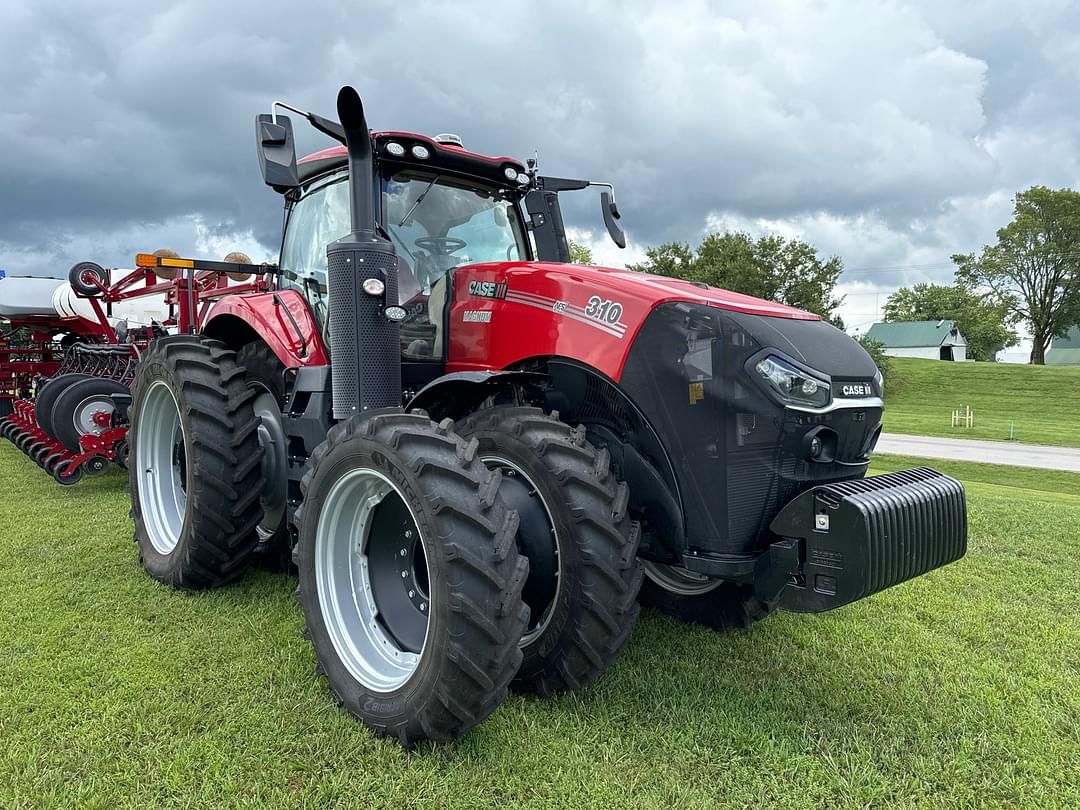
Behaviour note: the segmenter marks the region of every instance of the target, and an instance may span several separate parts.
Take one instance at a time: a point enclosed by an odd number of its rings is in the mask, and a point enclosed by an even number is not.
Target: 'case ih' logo
[[[481,297],[497,299],[505,299],[507,290],[507,282],[481,281],[470,281],[468,287],[470,295]]]
[[[869,397],[873,395],[872,387],[870,383],[849,383],[842,385],[840,393],[844,397]]]

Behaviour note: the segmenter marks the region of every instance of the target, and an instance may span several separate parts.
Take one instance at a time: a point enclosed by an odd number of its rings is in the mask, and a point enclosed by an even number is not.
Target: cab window
[[[347,175],[341,173],[310,188],[295,204],[289,218],[281,255],[280,266],[295,276],[283,279],[282,285],[298,289],[308,300],[319,323],[325,331],[328,302],[326,291],[327,277],[327,244],[349,234],[350,229]]]

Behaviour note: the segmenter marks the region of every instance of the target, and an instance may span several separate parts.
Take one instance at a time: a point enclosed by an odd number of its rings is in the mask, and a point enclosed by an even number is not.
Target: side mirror
[[[616,204],[612,199],[612,194],[608,191],[603,191],[601,194],[602,213],[605,225],[610,236],[613,241],[620,249],[624,249],[626,245],[625,234],[617,222],[621,217]]]
[[[286,193],[300,185],[299,181],[291,120],[285,115],[278,115],[275,120],[271,114],[259,114],[256,118],[256,137],[260,169],[265,183],[280,193]]]

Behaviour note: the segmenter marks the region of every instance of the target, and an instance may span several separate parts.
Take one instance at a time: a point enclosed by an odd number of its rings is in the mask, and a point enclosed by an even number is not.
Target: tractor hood
[[[706,285],[637,271],[594,266],[545,262],[501,262],[470,265],[457,269],[473,277],[474,272],[480,277],[486,277],[490,274],[505,278],[513,289],[515,283],[529,286],[529,276],[563,280],[565,288],[581,288],[590,289],[603,298],[612,299],[631,298],[648,309],[663,303],[682,301],[706,305],[743,313],[799,320],[819,321],[820,316],[797,308]]]
[[[733,316],[761,322],[759,326],[783,333],[794,330],[797,336],[783,342],[786,353],[791,342],[803,342],[809,332],[837,332],[817,315],[793,307],[708,286],[635,271],[561,263],[531,262],[494,262],[459,266],[453,270],[453,298],[448,359],[450,371],[508,367],[534,356],[562,356],[584,362],[617,381],[630,348],[651,313],[664,306],[701,307],[729,312]]]

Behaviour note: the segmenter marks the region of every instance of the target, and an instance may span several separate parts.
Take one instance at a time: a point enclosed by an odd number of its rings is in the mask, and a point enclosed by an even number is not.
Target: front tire
[[[769,608],[754,595],[752,587],[706,577],[677,566],[645,561],[645,579],[640,595],[640,601],[684,622],[706,626],[718,631],[736,628],[746,629],[769,614]]]
[[[379,735],[395,738],[407,749],[420,740],[450,740],[478,724],[500,704],[521,661],[520,640],[529,618],[521,597],[529,562],[516,551],[517,514],[504,508],[498,498],[499,476],[490,473],[476,455],[476,446],[456,436],[448,419],[438,426],[421,415],[387,413],[350,419],[331,428],[327,440],[314,451],[301,484],[303,503],[295,515],[300,535],[293,559],[299,570],[298,597],[306,619],[305,634],[313,643],[319,672],[325,675],[338,702]]]
[[[523,639],[524,660],[513,688],[543,696],[581,689],[596,681],[622,653],[639,612],[637,597],[643,576],[637,556],[641,528],[628,515],[629,489],[610,472],[608,453],[586,441],[584,428],[574,428],[534,407],[497,406],[476,412],[459,426],[463,437],[478,439],[480,456],[489,467],[503,471],[502,498],[521,514],[518,547],[530,558],[530,578],[524,593],[533,619]]]
[[[129,480],[136,540],[144,568],[154,578],[173,587],[204,588],[220,586],[238,578],[245,572],[257,540],[256,527],[263,515],[259,497],[262,488],[261,453],[257,433],[259,424],[252,407],[253,393],[247,387],[235,354],[218,341],[184,335],[157,339],[151,343],[138,365],[130,411]]]

